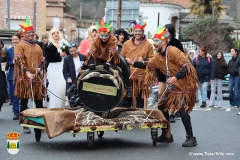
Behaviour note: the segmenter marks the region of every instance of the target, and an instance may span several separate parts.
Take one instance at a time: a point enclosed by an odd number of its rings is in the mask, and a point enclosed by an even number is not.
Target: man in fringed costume
[[[86,64],[81,68],[84,69],[88,66],[90,70],[94,70],[96,65],[100,63],[104,63],[104,67],[107,71],[109,69],[110,65],[111,64],[116,66],[117,65],[122,69],[122,73],[125,86],[126,94],[129,97],[133,96],[132,95],[131,88],[129,78],[129,72],[127,67],[128,67],[127,63],[124,63],[122,59],[120,59],[117,49],[117,42],[116,38],[112,35],[111,36],[112,25],[109,21],[105,24],[103,17],[101,23],[101,24],[96,23],[97,28],[99,33],[97,38],[93,41],[89,50],[89,54],[84,64]]]
[[[148,42],[144,34],[144,29],[146,25],[146,22],[142,23],[137,18],[136,21],[132,22],[134,25],[134,29],[133,34],[134,32],[134,37],[124,43],[122,48],[121,53],[124,57],[128,58],[132,61],[137,61],[139,58],[147,60],[153,57],[154,53],[153,51],[153,47],[149,41]],[[133,66],[131,66],[130,69],[130,80],[133,94],[132,95],[132,99],[128,100],[127,101],[125,98],[126,102],[122,102],[122,106],[125,107],[130,107],[132,104],[133,108],[145,108],[146,110],[147,104],[147,99],[149,96],[150,91],[149,88],[143,88],[142,89],[144,80],[146,73],[146,69],[140,69]]]
[[[36,108],[42,108],[42,101],[44,97],[45,91],[44,93],[45,90],[41,83],[41,79],[43,82],[43,77],[39,71],[43,68],[44,64],[43,53],[41,47],[35,43],[34,42],[33,40],[34,36],[34,28],[33,28],[31,20],[27,17],[26,18],[26,22],[22,22],[19,26],[23,29],[22,30],[24,36],[21,40],[16,46],[14,50],[14,74],[16,81],[15,96],[21,98],[21,105],[20,110],[21,112],[27,109],[28,107],[27,108],[28,99],[32,98],[35,102]],[[27,127],[23,127],[23,132],[26,133],[31,133],[31,130]]]
[[[189,60],[188,60],[180,50],[173,46],[168,46],[168,33],[165,29],[165,27],[161,28],[159,26],[156,33],[154,36],[154,45],[156,48],[157,53],[153,58],[148,61],[136,62],[131,61],[130,59],[126,59],[128,63],[134,65],[132,66],[143,68],[147,66],[147,74],[145,78],[145,82],[144,87],[149,87],[153,84],[153,80],[155,79],[154,73],[154,69],[158,69],[165,75],[161,78],[163,82],[167,82],[167,87],[166,98],[164,102],[162,101],[160,102],[165,104],[165,111],[171,109],[178,110],[181,116],[182,122],[185,128],[186,132],[186,141],[181,145],[184,147],[190,147],[198,145],[196,139],[193,135],[191,121],[190,117],[189,112],[191,112],[195,104],[196,98],[197,83],[198,83],[196,71]],[[158,137],[158,142],[173,142],[173,137],[169,138],[166,138],[164,132],[162,135]]]

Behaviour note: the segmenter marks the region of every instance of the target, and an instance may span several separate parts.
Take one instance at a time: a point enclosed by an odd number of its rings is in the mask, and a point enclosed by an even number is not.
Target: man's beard
[[[142,36],[138,38],[135,36],[135,39],[138,40],[142,40]]]
[[[157,52],[161,52],[163,47],[162,46],[158,46]]]

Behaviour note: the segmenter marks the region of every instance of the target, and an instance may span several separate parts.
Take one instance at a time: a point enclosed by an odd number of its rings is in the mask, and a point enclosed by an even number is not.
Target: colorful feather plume
[[[169,35],[166,29],[166,27],[162,27],[161,29],[161,25],[160,27],[159,25],[154,35],[154,38],[158,38],[162,40],[166,39]]]
[[[103,17],[100,24],[97,22],[96,21],[96,25],[97,27],[99,32],[109,32],[113,29],[112,25],[110,21],[107,21],[105,24],[104,19]]]
[[[33,28],[31,20],[30,21],[29,17],[26,16],[26,18],[25,22],[21,21],[19,25],[21,28],[22,32],[26,32],[34,30],[34,28]]]
[[[144,29],[146,26],[146,22],[143,23],[142,21],[141,23],[137,17],[136,20],[131,22],[129,25],[129,27],[132,23],[134,26],[133,28],[135,29],[139,29],[144,30]]]

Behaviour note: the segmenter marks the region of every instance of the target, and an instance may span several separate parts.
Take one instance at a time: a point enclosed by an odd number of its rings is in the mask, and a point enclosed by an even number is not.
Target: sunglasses
[[[153,39],[153,42],[156,43],[161,43],[163,41],[159,39]]]
[[[27,31],[29,32],[25,32],[25,34],[34,34],[34,31]]]
[[[134,30],[134,34],[142,34],[144,32],[141,30]]]
[[[75,43],[69,43],[68,46],[69,48],[73,47],[77,47],[77,44]]]
[[[110,34],[99,34],[99,38],[102,39],[106,39],[110,37]]]

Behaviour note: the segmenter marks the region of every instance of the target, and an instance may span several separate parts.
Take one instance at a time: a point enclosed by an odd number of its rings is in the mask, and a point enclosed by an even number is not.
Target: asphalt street
[[[98,138],[95,136],[94,146],[93,150],[88,150],[86,133],[77,134],[75,138],[68,132],[50,140],[44,132],[40,142],[35,141],[33,129],[31,134],[23,134],[21,125],[20,127],[17,121],[12,120],[13,115],[11,107],[5,103],[0,114],[0,160],[54,160],[72,160],[76,159],[81,160],[92,160],[96,159],[103,160],[129,160],[156,160],[161,159],[174,160],[178,159],[182,160],[189,159],[202,159],[219,160],[240,159],[240,129],[239,125],[240,117],[236,114],[240,109],[228,107],[228,101],[224,101],[222,109],[214,108],[200,108],[198,103],[191,114],[193,130],[198,142],[198,146],[187,148],[182,147],[181,145],[185,140],[185,131],[180,119],[176,120],[176,123],[171,123],[171,130],[173,135],[174,141],[173,143],[157,143],[157,146],[153,146],[151,138],[150,129],[143,130],[135,129],[131,131],[111,131],[105,132],[103,138]],[[15,131],[21,134],[20,137],[20,150],[18,154],[14,155],[9,154],[7,150],[7,133],[12,131]]]

